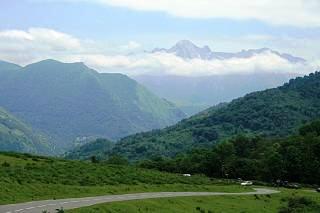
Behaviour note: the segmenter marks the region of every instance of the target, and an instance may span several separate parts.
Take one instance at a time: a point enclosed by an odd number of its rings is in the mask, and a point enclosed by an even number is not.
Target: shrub
[[[2,167],[10,167],[10,164],[9,163],[5,161],[6,162],[2,163]]]
[[[283,207],[280,208],[279,213],[298,213],[311,212],[309,213],[316,212],[320,212],[320,205],[317,204],[317,203],[310,199],[305,197],[292,197],[287,200],[287,205]]]
[[[64,209],[61,207],[60,209],[56,209],[56,213],[65,213]]]

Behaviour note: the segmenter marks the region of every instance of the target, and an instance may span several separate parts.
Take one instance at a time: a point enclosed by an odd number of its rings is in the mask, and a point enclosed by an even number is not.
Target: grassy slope
[[[62,160],[51,158],[41,157],[37,157],[29,155],[2,153],[0,157],[0,204],[12,203],[35,200],[60,198],[77,197],[134,192],[163,191],[244,191],[241,187],[232,185],[227,185],[218,181],[214,181],[202,176],[184,177],[178,174],[172,174],[126,166],[122,166],[99,164],[94,164],[83,162]]]
[[[156,155],[174,156],[178,153],[189,150],[196,147],[206,147],[210,146],[216,142],[241,133],[266,135],[271,136],[281,136],[290,134],[294,132],[296,128],[305,122],[316,119],[320,117],[320,72],[305,77],[293,80],[281,87],[260,92],[256,92],[235,100],[219,109],[213,108],[207,110],[166,129],[137,134],[123,139],[115,145],[114,152],[127,157],[132,160],[144,159]]]
[[[301,196],[308,197],[320,204],[320,194],[313,192],[309,192],[302,190],[296,190],[280,189],[282,193],[268,196],[264,195],[261,195],[257,197],[253,196],[223,196],[201,197],[173,198],[152,199],[136,201],[116,202],[114,203],[97,205],[90,207],[83,208],[67,211],[69,213],[122,213],[148,212],[159,213],[178,213],[195,212],[193,213],[202,212],[223,213],[233,213],[237,212],[242,213],[273,213],[277,212],[279,208],[286,204],[282,201],[288,197],[297,196]]]

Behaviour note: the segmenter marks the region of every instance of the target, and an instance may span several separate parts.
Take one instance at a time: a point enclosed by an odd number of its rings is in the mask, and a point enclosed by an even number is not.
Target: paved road
[[[0,213],[42,213],[42,211],[47,210],[52,213],[54,213],[56,209],[62,207],[65,209],[71,209],[89,206],[102,203],[106,203],[119,201],[138,200],[142,199],[159,198],[177,197],[198,196],[207,196],[230,195],[238,195],[236,196],[245,195],[251,195],[258,194],[256,195],[279,193],[278,191],[262,188],[256,188],[254,192],[233,193],[211,192],[163,192],[141,193],[134,194],[114,195],[110,195],[94,197],[78,198],[55,200],[36,201],[24,203],[8,205],[4,205],[0,206]]]

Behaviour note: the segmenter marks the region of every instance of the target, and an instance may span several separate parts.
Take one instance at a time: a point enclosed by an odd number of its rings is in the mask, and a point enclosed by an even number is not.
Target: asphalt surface
[[[101,196],[95,197],[77,198],[54,200],[36,201],[17,204],[4,205],[0,205],[0,213],[41,213],[46,210],[52,213],[56,213],[56,209],[63,207],[64,210],[89,206],[97,204],[113,202],[122,201],[136,200],[156,198],[184,197],[193,196],[208,196],[231,195],[241,196],[246,195],[258,195],[278,193],[280,192],[278,191],[262,188],[254,188],[255,192],[232,193],[214,192],[163,192],[141,193],[134,194],[112,195]]]

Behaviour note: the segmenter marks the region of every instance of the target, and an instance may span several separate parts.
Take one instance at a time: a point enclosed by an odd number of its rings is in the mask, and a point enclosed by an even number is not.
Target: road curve
[[[234,193],[216,192],[162,192],[140,193],[134,194],[112,195],[100,196],[96,197],[76,198],[53,200],[36,201],[24,203],[16,204],[4,205],[0,205],[0,213],[42,213],[42,211],[46,210],[52,213],[54,213],[56,209],[63,207],[65,209],[71,209],[89,206],[97,204],[113,202],[120,201],[139,200],[143,199],[160,198],[180,197],[197,196],[207,196],[230,195],[234,195],[238,196],[247,195],[258,195],[278,193],[280,192],[278,191],[262,188],[255,188],[253,192]]]

